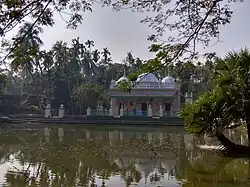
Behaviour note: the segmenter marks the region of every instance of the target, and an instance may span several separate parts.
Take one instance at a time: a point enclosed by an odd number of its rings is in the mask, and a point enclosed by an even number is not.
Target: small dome
[[[128,82],[129,81],[127,77],[126,76],[122,76],[122,77],[118,79],[119,80],[115,82],[117,83],[125,81]]]
[[[158,78],[153,74],[151,73],[144,73],[140,75],[139,75],[136,81],[137,82],[159,82]]]
[[[175,78],[171,77],[172,76],[168,76],[164,78],[163,78],[161,82],[164,83],[175,83]]]

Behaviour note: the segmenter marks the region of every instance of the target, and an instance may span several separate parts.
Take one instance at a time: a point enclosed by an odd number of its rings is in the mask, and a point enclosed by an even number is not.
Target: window
[[[142,111],[147,111],[147,103],[142,103]]]
[[[169,103],[165,103],[165,111],[170,111],[171,109],[171,104]]]

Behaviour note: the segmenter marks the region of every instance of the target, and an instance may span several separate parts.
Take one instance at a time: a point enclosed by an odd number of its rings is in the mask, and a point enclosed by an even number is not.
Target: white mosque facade
[[[125,81],[129,81],[125,74],[121,78],[116,81],[112,79],[110,86],[110,92],[109,92],[111,99],[110,108],[112,111],[113,116],[118,116],[125,115],[132,116],[145,115],[154,117],[169,116],[176,116],[180,108],[180,98],[181,94],[179,85],[173,77],[167,76],[160,81],[153,73],[145,73],[138,76],[137,80],[130,84],[133,84],[132,90],[129,92],[123,92],[119,90],[117,86],[119,82]]]

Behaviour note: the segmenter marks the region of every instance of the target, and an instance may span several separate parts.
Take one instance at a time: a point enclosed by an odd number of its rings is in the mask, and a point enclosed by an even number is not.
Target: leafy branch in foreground
[[[148,73],[145,76],[149,73],[151,73],[174,63],[182,57],[186,53],[190,51],[191,56],[186,57],[185,59],[195,58],[198,54],[195,47],[197,42],[202,42],[207,46],[210,42],[211,37],[219,37],[219,29],[215,27],[223,24],[229,23],[231,16],[232,12],[229,12],[229,10],[225,10],[224,14],[225,18],[218,18],[217,14],[222,13],[221,10],[218,10],[219,4],[223,0],[216,0],[212,1],[208,1],[204,4],[204,2],[200,4],[201,7],[193,14],[193,18],[196,13],[196,18],[197,20],[193,23],[194,20],[191,19],[190,9],[184,6],[185,1],[177,1],[176,3],[178,6],[173,10],[171,11],[178,11],[177,7],[182,5],[182,11],[176,12],[176,15],[180,16],[180,20],[186,24],[186,25],[170,24],[169,30],[173,30],[176,29],[179,33],[177,38],[182,39],[172,44],[152,44],[150,51],[156,53],[155,59],[148,61],[147,68],[143,68],[142,72]],[[211,20],[209,20],[212,16],[216,16],[212,20],[221,19],[221,21],[215,22],[215,26],[211,25]],[[185,15],[185,10],[188,11],[187,19],[184,19]],[[185,33],[181,28],[186,28]],[[161,62],[159,63],[151,63],[153,62]],[[169,25],[167,22],[165,26]],[[199,14],[199,11],[203,12]],[[191,42],[193,45],[192,47]],[[188,5],[191,6],[191,4]]]
[[[233,125],[236,127],[238,126],[234,124],[242,124],[246,125],[248,133],[249,143],[250,147],[250,94],[250,81],[249,77],[250,67],[250,52],[246,49],[238,53],[229,53],[229,55],[223,59],[218,60],[215,69],[213,77],[213,84],[212,91],[204,94],[197,100],[193,104],[184,106],[181,113],[181,117],[184,119],[185,125],[186,130],[191,133],[196,134],[210,134],[214,135],[218,129],[223,132],[224,129],[229,128]]]
[[[155,33],[149,36],[148,40],[155,42],[161,42],[170,44],[174,45],[181,44],[185,45],[190,44],[188,47],[191,53],[195,54],[196,43],[201,43],[206,46],[208,46],[212,43],[215,43],[219,41],[219,37],[220,31],[219,29],[221,25],[225,25],[230,23],[233,13],[230,5],[233,6],[233,3],[239,2],[243,2],[243,0],[204,0],[170,0],[166,1],[154,0],[131,0],[127,1],[121,1],[117,2],[112,0],[112,5],[115,10],[119,11],[123,9],[131,9],[135,11],[142,12],[154,12],[153,16],[148,16],[140,22],[147,24],[155,30]],[[164,42],[161,38],[166,31],[170,31],[168,40]],[[185,43],[191,35],[193,35],[189,42]]]
[[[29,17],[29,18],[33,19],[37,19],[39,17],[38,24],[39,25],[52,26],[54,23],[54,13],[57,12],[61,14],[65,14],[69,17],[68,20],[65,20],[68,28],[73,28],[74,30],[79,22],[80,24],[83,18],[79,11],[92,11],[91,6],[91,2],[74,0],[36,0],[14,1],[4,0],[1,2],[0,13],[0,35],[3,36],[5,35],[14,28]],[[50,6],[44,11],[44,8],[48,2],[51,2]],[[39,16],[41,14],[42,12],[42,16]]]
[[[77,24],[81,23],[83,19],[82,11],[92,11],[93,4],[97,3],[106,6],[111,6],[114,10],[119,11],[125,9],[129,9],[133,11],[144,12],[153,12],[155,16],[150,17],[148,16],[140,22],[147,24],[155,30],[155,33],[149,36],[149,40],[156,42],[167,42],[173,44],[184,44],[187,39],[192,35],[193,35],[190,47],[195,51],[195,43],[201,43],[207,46],[215,40],[219,41],[219,29],[221,25],[229,24],[232,18],[233,12],[230,6],[231,5],[236,2],[242,2],[245,0],[173,0],[164,1],[158,0],[132,0],[124,1],[112,0],[108,1],[104,0],[96,1],[60,0],[53,0],[51,5],[46,10],[40,18],[38,24],[47,26],[51,26],[55,23],[53,19],[56,12],[66,21],[67,28],[77,29]],[[47,4],[48,0],[42,0],[12,1],[4,0],[0,9],[0,34],[3,36],[18,25],[22,21],[29,17],[33,19],[37,18],[43,10],[44,6]],[[159,38],[164,35],[165,31],[171,31],[168,41],[163,41]],[[68,18],[63,17],[64,13]]]

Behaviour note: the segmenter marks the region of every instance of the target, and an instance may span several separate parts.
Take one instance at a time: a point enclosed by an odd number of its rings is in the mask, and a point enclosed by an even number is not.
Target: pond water
[[[221,157],[213,151],[202,150],[196,146],[205,143],[204,138],[198,138],[187,135],[181,127],[175,127],[156,128],[128,126],[120,127],[77,127],[73,125],[68,127],[60,127],[36,128],[0,129],[0,186],[23,187],[28,186],[57,187],[62,186],[66,187],[81,186],[94,186],[99,187],[103,186],[114,187],[136,186],[143,187],[158,187],[162,186],[173,187],[245,187],[249,187],[250,175],[250,167],[247,159],[234,159]],[[244,143],[245,139],[236,133],[231,135],[236,141],[240,141]],[[210,144],[217,143],[210,139]]]

